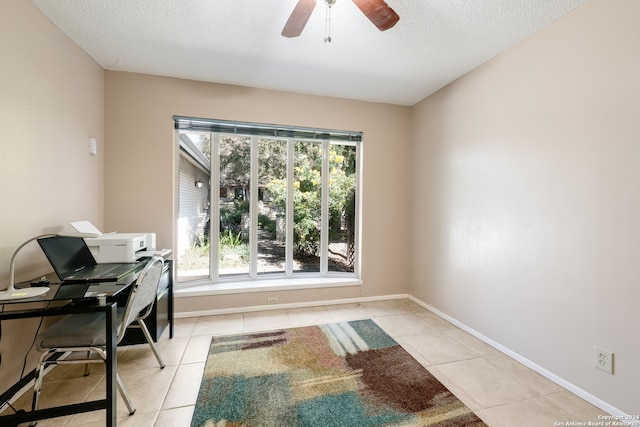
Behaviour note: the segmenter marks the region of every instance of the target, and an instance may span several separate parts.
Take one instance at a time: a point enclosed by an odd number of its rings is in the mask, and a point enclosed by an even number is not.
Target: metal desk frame
[[[86,305],[67,305],[60,307],[50,307],[0,312],[0,320],[20,319],[55,316],[80,313],[105,312],[105,326],[107,343],[106,350],[107,359],[105,363],[106,367],[106,399],[84,402],[20,413],[0,416],[0,425],[13,425],[38,420],[52,418],[97,410],[106,409],[106,427],[116,427],[117,383],[116,379],[117,367],[117,342],[116,323],[117,303],[108,301],[105,305],[99,306],[97,300],[94,304]],[[24,303],[45,302],[51,302],[49,300],[31,298],[23,301]],[[7,305],[14,306],[19,303],[13,302]]]

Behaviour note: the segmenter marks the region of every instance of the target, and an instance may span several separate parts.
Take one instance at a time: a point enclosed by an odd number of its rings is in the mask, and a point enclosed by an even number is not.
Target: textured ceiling
[[[325,43],[325,5],[320,0],[300,37],[284,38],[279,34],[298,0],[32,0],[38,8],[105,69],[165,76],[294,92],[404,105],[412,105],[588,0],[385,0],[400,15],[400,21],[391,29],[381,32],[364,16],[351,0],[337,0],[331,11],[331,43]]]

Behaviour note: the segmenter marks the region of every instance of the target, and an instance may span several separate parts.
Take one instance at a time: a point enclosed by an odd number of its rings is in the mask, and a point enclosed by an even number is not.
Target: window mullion
[[[328,140],[324,140],[322,144],[322,160],[321,193],[321,234],[320,245],[320,274],[324,276],[328,271],[328,250],[329,210],[329,168],[329,149],[330,145]]]
[[[355,177],[356,181],[355,188],[356,195],[355,200],[355,212],[359,213],[361,208],[361,201],[362,193],[361,189],[362,179],[362,144],[360,143],[355,145],[356,149],[356,166],[355,168],[356,172]],[[361,238],[360,219],[360,215],[356,215],[354,222],[354,241],[355,249],[354,268],[354,272],[359,278],[361,273],[360,267],[361,263]]]
[[[251,140],[250,155],[250,208],[249,239],[250,261],[249,275],[254,280],[257,276],[257,262],[258,252],[257,248],[258,236],[258,165],[258,155],[259,151],[258,146],[258,139],[256,136],[252,136]]]
[[[210,260],[210,278],[216,284],[219,280],[219,246],[220,224],[220,165],[219,151],[220,142],[218,133],[212,133],[210,136],[211,163],[211,173],[210,198],[212,202],[210,210],[209,250]]]
[[[295,195],[294,186],[295,145],[293,138],[287,138],[287,171],[286,173],[287,183],[286,187],[287,195],[285,220],[286,224],[286,241],[285,245],[286,255],[286,265],[285,272],[286,276],[292,276],[293,272],[293,248],[294,234],[293,230],[294,220],[294,199]]]

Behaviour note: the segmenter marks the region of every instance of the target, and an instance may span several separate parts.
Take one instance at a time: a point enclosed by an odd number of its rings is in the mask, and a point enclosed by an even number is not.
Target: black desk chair
[[[87,364],[85,375],[88,375],[89,363],[102,363],[106,361],[106,352],[105,313],[85,313],[68,315],[39,334],[36,339],[36,349],[42,353],[36,373],[32,410],[36,410],[38,406],[43,376],[43,370],[47,365],[68,364]],[[156,348],[147,328],[143,321],[150,313],[156,299],[157,291],[163,268],[163,258],[155,257],[148,262],[133,285],[125,307],[118,308],[117,323],[117,343],[121,341],[128,327],[137,321],[137,326],[141,328],[161,368],[166,367]],[[118,389],[124,400],[131,416],[136,410],[118,374],[116,373]],[[55,353],[86,352],[87,357],[78,359],[58,359],[49,357]],[[90,359],[91,352],[96,352],[101,359]]]

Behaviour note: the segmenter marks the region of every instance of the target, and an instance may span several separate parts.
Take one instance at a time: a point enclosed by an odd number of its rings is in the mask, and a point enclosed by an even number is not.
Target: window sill
[[[193,285],[174,290],[174,294],[175,298],[227,294],[259,292],[291,290],[335,287],[358,286],[362,285],[362,280],[357,278],[344,278],[346,277],[324,278],[314,277],[312,278],[298,278],[275,280],[264,280],[246,281]]]

